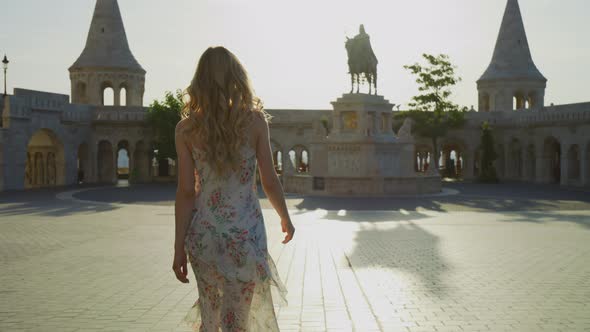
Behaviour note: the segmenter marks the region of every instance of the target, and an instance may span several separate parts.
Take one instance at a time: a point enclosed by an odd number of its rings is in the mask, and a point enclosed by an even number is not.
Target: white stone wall
[[[147,147],[151,142],[151,134],[145,123],[145,109],[132,107],[119,109],[119,116],[99,116],[104,113],[112,114],[113,109],[83,105],[73,105],[68,103],[68,96],[21,89],[15,89],[15,95],[11,95],[3,101],[3,127],[0,131],[1,142],[0,153],[0,182],[2,190],[19,190],[25,188],[25,173],[28,147],[32,137],[41,130],[45,131],[58,142],[55,147],[63,157],[57,163],[61,169],[56,171],[63,176],[56,185],[69,185],[76,184],[78,180],[78,152],[81,145],[86,143],[88,159],[86,163],[86,182],[96,182],[96,168],[98,163],[96,153],[97,138],[108,139],[115,148],[119,142],[124,140],[130,142],[129,149],[131,155],[139,142],[145,141]],[[148,168],[147,158],[143,158],[145,162],[145,168]],[[149,177],[144,175],[143,180],[148,181]]]

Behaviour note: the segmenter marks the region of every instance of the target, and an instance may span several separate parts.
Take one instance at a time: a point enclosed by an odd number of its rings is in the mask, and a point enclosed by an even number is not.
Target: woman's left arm
[[[181,132],[183,126],[185,122],[184,120],[178,123],[175,132],[175,143],[177,155],[178,177],[175,204],[175,233],[173,269],[178,280],[184,283],[188,283],[187,256],[184,247],[185,236],[188,228],[195,202],[195,182],[194,167],[190,145],[185,139]]]

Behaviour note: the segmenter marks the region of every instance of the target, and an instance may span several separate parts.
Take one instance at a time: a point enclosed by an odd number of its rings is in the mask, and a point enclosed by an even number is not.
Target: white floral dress
[[[277,286],[280,295],[281,305],[286,305],[286,289],[279,277],[274,262],[268,252],[265,226],[256,191],[256,154],[254,149],[245,145],[241,151],[243,157],[239,171],[225,176],[217,176],[203,157],[204,151],[197,149],[193,149],[193,157],[197,174],[197,186],[198,194],[194,211],[185,240],[185,249],[197,281],[199,297],[184,319],[196,331],[204,332],[216,331],[279,331],[270,289],[271,285]]]

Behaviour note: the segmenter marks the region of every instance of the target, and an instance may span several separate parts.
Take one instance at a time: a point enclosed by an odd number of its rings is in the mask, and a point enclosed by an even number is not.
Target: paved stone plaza
[[[560,189],[556,186],[447,184],[442,196],[368,199],[289,197],[289,203],[297,230],[294,240],[286,246],[280,243],[281,235],[275,213],[263,202],[272,255],[289,290],[289,306],[278,309],[279,324],[284,331],[590,331],[590,196],[588,192]],[[133,187],[104,187],[77,192],[68,189],[0,193],[0,331],[191,331],[180,322],[197,297],[194,275],[188,285],[177,282],[171,270],[173,231],[173,185],[146,185]]]

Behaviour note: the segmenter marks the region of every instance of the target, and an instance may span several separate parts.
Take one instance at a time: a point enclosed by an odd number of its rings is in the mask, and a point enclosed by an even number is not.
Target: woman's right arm
[[[281,219],[281,224],[283,233],[288,233],[282,243],[288,243],[293,237],[295,230],[290,218],[283,193],[283,189],[275,170],[272,155],[268,122],[261,116],[256,116],[254,122],[256,130],[256,151],[262,187],[265,193],[273,207],[279,215]]]

